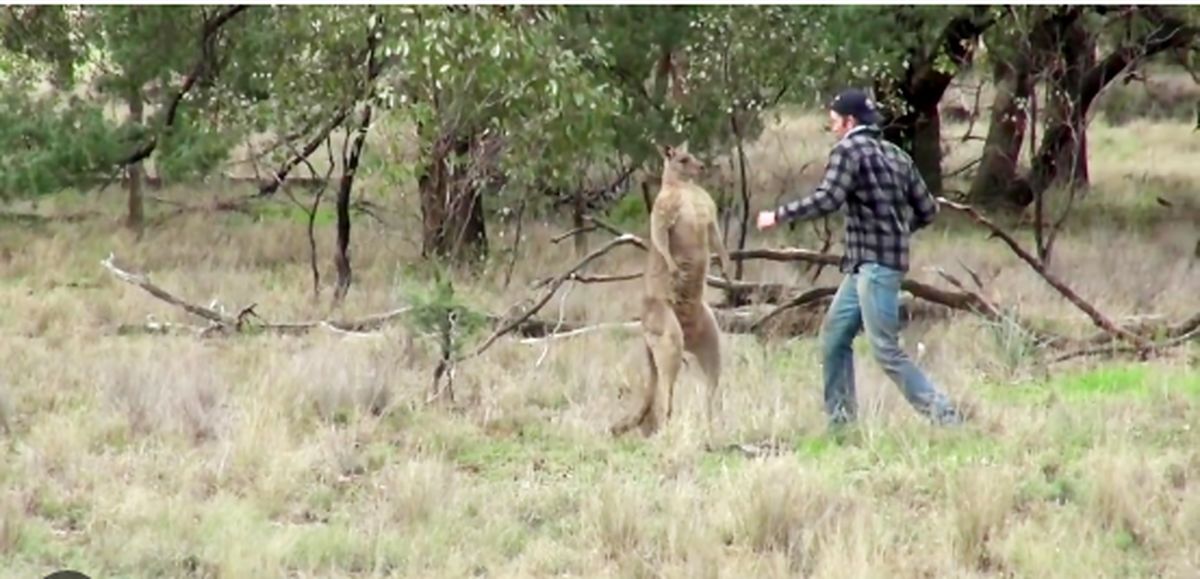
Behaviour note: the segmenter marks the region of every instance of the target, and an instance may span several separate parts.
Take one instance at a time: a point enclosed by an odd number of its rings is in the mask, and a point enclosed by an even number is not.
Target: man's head
[[[863,125],[875,125],[881,121],[881,117],[872,98],[862,90],[856,89],[847,89],[838,94],[832,102],[829,109],[831,130],[840,138],[844,137],[851,129]]]

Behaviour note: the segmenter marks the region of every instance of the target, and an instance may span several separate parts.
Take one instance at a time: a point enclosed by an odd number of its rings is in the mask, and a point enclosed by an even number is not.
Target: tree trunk
[[[1089,184],[1087,159],[1086,130],[1088,110],[1093,99],[1083,99],[1085,78],[1095,66],[1095,39],[1080,20],[1074,20],[1062,33],[1058,46],[1057,64],[1050,70],[1049,81],[1046,140],[1034,171],[1034,186],[1038,192],[1061,184],[1069,188],[1085,187]]]
[[[921,87],[927,92],[919,96],[902,89],[897,96],[910,109],[906,112],[894,117],[883,128],[883,135],[885,139],[898,145],[909,153],[930,190],[936,195],[941,193],[943,180],[940,129],[940,115],[937,105],[946,87]]]
[[[1069,176],[1077,183],[1080,176],[1086,177],[1086,138],[1083,131],[1090,106],[1103,89],[1129,67],[1162,52],[1186,46],[1200,34],[1200,29],[1156,6],[1137,8],[1154,25],[1153,30],[1132,41],[1124,43],[1094,65],[1094,39],[1081,27],[1067,29],[1069,41],[1060,43],[1070,65],[1065,68],[1059,86],[1066,88],[1070,101],[1066,114],[1061,110],[1057,113],[1062,121],[1048,126],[1032,166],[1031,184],[1035,191],[1043,190]]]
[[[998,62],[995,71],[996,92],[994,97],[986,140],[980,165],[969,191],[969,197],[974,205],[998,209],[1015,209],[1026,206],[1030,202],[1028,186],[1021,186],[1022,180],[1018,179],[1018,161],[1027,125],[1028,117],[1025,106],[1032,93],[1032,78],[1028,62],[1006,63]]]
[[[738,161],[740,191],[742,208],[737,250],[745,250],[749,228],[751,207],[750,206],[751,199],[747,174],[747,159],[744,146],[744,137],[736,113],[730,113],[731,128],[734,135]],[[744,262],[736,259],[734,277],[738,280],[742,280],[744,272]],[[735,305],[743,305],[738,300],[733,300]],[[731,272],[724,272],[726,276]],[[723,243],[722,239],[717,242]]]
[[[930,190],[936,194],[940,195],[943,189],[942,155],[940,125],[940,112],[937,105],[941,98],[940,94],[928,107],[918,112],[913,129],[912,140],[912,156],[913,160]]]
[[[588,242],[587,233],[582,231],[585,226],[586,203],[585,194],[582,184],[575,188],[575,192],[573,198],[573,227],[580,232],[574,236],[574,248],[577,258],[581,259],[588,254]]]
[[[910,153],[929,189],[936,195],[942,192],[941,144],[939,103],[957,70],[969,64],[973,58],[975,42],[992,21],[988,19],[974,20],[982,16],[979,9],[972,16],[956,18],[947,25],[938,42],[931,51],[915,50],[909,55],[910,63],[901,79],[880,79],[876,84],[877,96],[891,102],[893,107],[902,106],[883,127],[884,138],[900,146]],[[939,56],[948,57],[955,67],[951,71],[936,65]]]
[[[486,255],[487,249],[486,229],[479,186],[461,173],[466,169],[453,170],[449,158],[452,153],[462,156],[469,155],[472,139],[468,136],[445,137],[435,146],[429,163],[418,179],[423,221],[423,231],[422,256],[429,258],[434,257],[447,258],[454,262],[464,262]]]
[[[352,280],[349,250],[351,223],[349,210],[351,193],[367,135],[371,125],[373,110],[371,103],[374,95],[374,83],[382,70],[383,65],[376,55],[378,41],[382,36],[381,30],[382,22],[371,8],[369,21],[372,22],[366,38],[367,55],[365,81],[362,94],[359,98],[363,105],[362,117],[347,158],[343,155],[343,166],[336,203],[337,234],[335,259],[336,279],[332,303],[337,306],[343,302],[349,290]]]
[[[125,223],[126,227],[135,233],[136,238],[140,240],[144,231],[144,220],[143,179],[144,172],[143,161],[139,160],[126,166],[128,182],[128,211]],[[143,121],[144,102],[141,87],[130,88],[128,99],[130,121],[140,125]]]
[[[365,137],[370,127],[372,116],[372,106],[365,104],[361,123],[352,143],[349,158],[344,160],[343,172],[336,201],[337,239],[335,258],[335,265],[337,276],[333,299],[336,305],[344,301],[351,284],[351,270],[349,252],[351,225],[349,208],[353,183],[365,143]]]

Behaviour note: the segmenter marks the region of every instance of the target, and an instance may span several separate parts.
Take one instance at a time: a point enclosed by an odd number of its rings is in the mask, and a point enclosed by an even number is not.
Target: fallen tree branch
[[[616,329],[635,329],[640,327],[640,321],[632,321],[628,322],[620,322],[604,323],[576,328],[572,330],[549,334],[544,336],[538,337],[526,338],[519,341],[523,344],[538,344],[546,341],[564,339],[592,333],[605,330]]]
[[[1099,327],[1115,337],[1128,341],[1144,351],[1153,347],[1149,341],[1115,325],[1111,320],[1082,298],[1046,269],[1042,262],[1022,248],[1009,234],[986,218],[972,207],[951,201],[939,196],[938,201],[942,204],[965,214],[973,221],[985,227],[1007,244],[1017,256],[1028,264],[1049,284],[1069,301],[1082,311]]]
[[[1126,330],[1137,335],[1150,339],[1156,336],[1162,339],[1171,340],[1191,333],[1200,328],[1200,311],[1190,317],[1177,324],[1154,324],[1143,321],[1121,326]],[[1080,341],[1083,345],[1100,347],[1113,344],[1114,336],[1102,331]]]
[[[193,315],[209,321],[213,324],[203,330],[210,333],[215,328],[236,333],[259,329],[282,333],[296,334],[323,327],[346,333],[360,334],[378,330],[408,313],[412,307],[404,307],[354,320],[323,320],[292,322],[269,322],[262,319],[254,310],[254,305],[241,309],[237,317],[232,317],[208,308],[190,303],[163,289],[149,280],[145,275],[127,271],[115,265],[115,255],[111,255],[100,263],[120,280],[137,286],[158,299],[180,308]],[[170,327],[171,324],[152,324],[145,325],[147,331],[154,331],[160,327]],[[249,323],[251,317],[259,319],[261,323]]]
[[[780,283],[738,281],[725,279],[717,276],[709,275],[706,279],[707,286],[731,292],[754,293],[762,296],[761,302],[768,303],[777,303],[782,300],[784,296],[797,290],[794,286]],[[643,277],[643,273],[605,274],[586,274],[577,272],[568,276],[566,281],[587,284],[612,283],[636,280]],[[543,287],[557,278],[549,277],[534,282],[533,288],[537,289]]]
[[[609,283],[629,281],[638,279],[642,277],[643,273],[611,274],[594,274],[590,275],[577,272],[569,275],[565,281],[587,284],[605,283]],[[556,277],[549,277],[536,281],[533,285],[533,289],[538,289],[554,281]]]
[[[1184,335],[1193,334],[1200,328],[1200,312],[1198,312],[1179,324],[1175,326],[1168,328],[1168,337],[1179,337]]]
[[[8,211],[0,211],[0,221],[7,221],[25,225],[43,225],[51,223],[75,223],[101,216],[100,212],[89,211],[59,215],[43,215],[35,213],[12,212]]]
[[[591,223],[617,237],[630,236],[634,238],[633,243],[644,250],[648,247],[644,240],[637,236],[629,233],[624,232],[603,220],[593,215],[584,215],[585,222]]]
[[[1150,352],[1160,352],[1183,344],[1189,341],[1200,337],[1200,328],[1196,328],[1191,331],[1155,345],[1149,350],[1138,347],[1117,345],[1112,342],[1103,346],[1081,349],[1063,354],[1051,360],[1051,363],[1058,363],[1077,358],[1097,355],[1136,354],[1140,356],[1145,356]]]
[[[551,239],[551,243],[556,244],[560,243],[566,239],[594,231],[599,228],[597,225],[593,224],[587,226],[576,228],[554,237]]]
[[[939,267],[933,268],[937,274],[959,290],[963,295],[967,296],[970,306],[989,319],[998,320],[1003,317],[998,307],[990,303],[978,293],[967,289],[963,283],[955,277]]]
[[[824,265],[831,265],[836,266],[841,264],[842,257],[833,254],[823,253],[805,249],[795,248],[768,249],[764,248],[754,249],[736,250],[729,252],[730,259],[752,260],[757,259],[780,262],[789,262],[798,261]]]
[[[753,295],[758,296],[758,303],[777,304],[788,295],[800,291],[798,287],[780,283],[770,282],[754,282],[734,280],[729,280],[719,277],[710,275],[705,279],[708,286],[740,296]],[[740,300],[729,300],[735,303]]]
[[[113,262],[116,256],[110,253],[109,257],[101,261],[102,265],[121,280],[139,287],[159,299],[183,309],[189,313],[224,326],[234,327],[238,324],[236,320],[208,308],[188,303],[163,290],[142,275],[133,273],[120,269]]]
[[[520,315],[508,322],[503,324],[488,337],[483,343],[470,353],[460,357],[455,364],[478,356],[487,350],[501,337],[517,328],[529,319],[548,303],[557,291],[567,280],[570,275],[577,272],[599,257],[621,245],[636,244],[641,240],[629,233],[618,237],[586,256],[572,267],[555,278],[540,298]],[[510,308],[511,311],[517,308]]]
[[[821,219],[819,227],[817,222],[813,222],[814,231],[818,233],[821,237],[822,243],[819,253],[827,253],[833,244],[833,229],[830,223],[830,216],[827,215]],[[810,264],[806,267],[806,271],[811,271],[812,275],[809,279],[810,283],[815,284],[823,271],[827,266],[827,264]]]
[[[957,310],[975,313],[995,322],[1004,322],[1007,318],[1002,311],[975,291],[953,292],[910,279],[903,279],[900,288],[923,300]],[[782,262],[801,261],[825,265],[841,265],[841,256],[797,248],[751,249],[732,252],[742,254],[745,259],[763,259]],[[757,282],[731,282],[710,275],[707,280],[708,285],[728,291],[761,291],[768,303],[781,300],[783,295],[801,291],[798,287]],[[1018,322],[1027,331],[1043,344],[1054,345],[1065,343],[1065,338],[1040,332]],[[608,224],[592,219],[598,226],[623,238],[629,237],[633,238],[632,244],[644,250],[646,246],[645,241],[635,235],[623,232]],[[968,270],[978,284],[978,276]],[[714,254],[711,259],[717,259]]]
[[[774,309],[760,318],[751,325],[750,330],[753,333],[757,333],[766,323],[780,314],[793,308],[802,306],[836,294],[838,288],[830,287],[819,287],[808,290],[784,304]]]

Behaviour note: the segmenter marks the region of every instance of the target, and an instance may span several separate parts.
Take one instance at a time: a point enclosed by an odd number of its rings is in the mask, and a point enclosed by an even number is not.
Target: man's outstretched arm
[[[845,147],[837,146],[831,152],[823,179],[814,192],[806,197],[778,207],[770,217],[771,225],[797,220],[807,220],[830,214],[839,210],[846,201],[848,191],[853,187],[857,166],[857,157]],[[760,215],[760,228],[763,220]]]

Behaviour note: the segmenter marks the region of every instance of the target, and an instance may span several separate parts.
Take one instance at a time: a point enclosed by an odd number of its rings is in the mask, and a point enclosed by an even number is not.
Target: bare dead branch
[[[1200,311],[1176,324],[1154,324],[1143,322],[1134,323],[1124,326],[1127,331],[1148,338],[1156,337],[1159,339],[1172,340],[1191,333],[1200,328]],[[1111,334],[1102,331],[1080,341],[1082,345],[1099,347],[1112,345],[1114,339]]]
[[[968,291],[962,282],[955,277],[939,267],[935,267],[934,269],[937,274],[955,287],[964,292]]]
[[[999,309],[977,293],[968,291],[958,292],[948,291],[910,279],[904,279],[901,284],[901,289],[920,299],[953,309],[978,314],[992,321],[1000,322],[1009,319]],[[838,265],[842,261],[840,256],[798,248],[782,248],[778,249],[750,249],[732,253],[741,253],[744,259],[764,259],[774,261],[803,261],[825,265]],[[771,301],[777,301],[787,294],[802,291],[796,287],[758,282],[732,282],[709,276],[707,280],[707,285],[728,291],[759,291]],[[1065,342],[1064,338],[1035,331],[1026,326],[1026,330],[1043,342],[1052,344]],[[611,226],[600,225],[606,229],[610,228],[623,238],[632,238],[631,243],[644,250],[646,246],[644,240],[632,234],[624,233]],[[972,275],[979,284],[978,276]],[[775,300],[770,300],[770,296],[776,296]],[[716,259],[715,255],[709,258]]]
[[[101,213],[90,211],[58,215],[43,215],[35,213],[0,211],[0,221],[6,221],[22,225],[37,226],[58,222],[63,223],[75,223],[101,216]]]
[[[819,253],[827,253],[831,248],[833,244],[833,229],[830,222],[830,217],[827,215],[818,222],[813,221],[813,229],[821,236],[822,244]],[[806,265],[806,271],[811,271],[810,283],[815,283],[828,264],[814,264]]]
[[[307,227],[307,235],[309,243],[310,264],[313,280],[313,301],[317,302],[320,298],[320,274],[318,264],[315,231],[315,222],[318,210],[324,194],[326,191],[335,165],[333,157],[332,140],[327,138],[326,145],[328,156],[328,168],[319,188],[315,193],[311,207],[299,202],[289,189],[284,189],[285,193],[292,202],[305,212],[308,218]],[[309,171],[314,177],[318,173],[308,159],[308,155],[302,155],[288,142],[289,147],[299,160],[306,165]]]
[[[110,254],[108,258],[101,261],[102,265],[121,280],[139,287],[159,299],[183,309],[191,314],[224,326],[234,327],[238,321],[208,308],[188,303],[178,298],[154,284],[146,276],[125,271],[114,264],[115,255]]]
[[[1147,340],[1115,325],[1110,319],[1086,301],[1046,269],[1043,263],[1020,246],[1009,234],[986,218],[972,207],[939,197],[939,202],[946,206],[966,214],[975,222],[985,227],[1002,240],[1024,261],[1028,264],[1049,284],[1069,301],[1082,311],[1099,327],[1114,336],[1129,342],[1144,350],[1148,350],[1153,347]]]
[[[808,290],[784,304],[774,309],[753,323],[750,329],[751,333],[756,333],[769,321],[785,311],[811,303],[815,302],[826,297],[832,296],[837,293],[837,288],[833,287],[819,287]]]
[[[303,333],[316,328],[327,327],[344,332],[359,333],[377,331],[389,323],[402,317],[410,311],[411,307],[404,307],[354,320],[324,320],[274,323],[265,321],[254,310],[256,303],[241,310],[237,317],[231,317],[212,309],[190,303],[161,288],[144,275],[128,271],[115,265],[115,255],[111,255],[100,263],[120,280],[137,286],[158,299],[182,309],[188,313],[211,322],[212,326],[205,328],[206,333],[216,329],[233,332],[245,332],[255,328],[281,333]],[[248,322],[251,317],[261,320],[261,323],[252,324]]]
[[[977,289],[983,289],[983,283],[979,275],[971,268],[961,261],[961,259],[956,259],[957,262],[971,278]]]
[[[339,127],[343,125],[349,116],[351,107],[345,106],[338,109],[332,120],[307,142],[301,150],[297,151],[290,141],[281,141],[281,144],[285,144],[292,150],[292,155],[280,168],[273,172],[270,180],[260,185],[259,190],[259,195],[268,196],[272,194],[284,184],[292,170],[300,163],[308,164],[308,158],[320,147],[321,143],[330,141],[332,133]],[[310,171],[315,177],[316,173],[309,164]]]
[[[521,340],[521,344],[538,344],[550,340],[554,340],[565,339],[602,331],[616,329],[635,329],[640,327],[640,321],[604,323],[572,329],[572,330],[549,334],[544,336],[527,338]]]
[[[626,236],[630,236],[634,238],[633,243],[644,250],[648,247],[644,240],[638,237],[620,230],[620,229],[593,215],[586,215],[583,219],[587,222],[595,224],[598,227],[618,237]]]
[[[770,249],[760,248],[758,249],[735,250],[730,252],[730,259],[738,258],[745,260],[757,259],[780,262],[791,262],[796,261],[836,266],[841,264],[841,257],[836,255],[798,248],[790,248]]]
[[[1077,350],[1063,354],[1051,360],[1051,363],[1058,363],[1082,357],[1101,355],[1134,354],[1144,358],[1150,353],[1160,353],[1165,350],[1178,346],[1200,337],[1200,328],[1196,328],[1186,333],[1154,345],[1150,350],[1126,345],[1118,345],[1111,342],[1107,345]]]
[[[592,225],[576,228],[554,237],[550,240],[553,244],[557,244],[567,239],[597,230],[600,227],[592,223]]]
[[[639,271],[638,273],[616,274],[591,274],[575,273],[568,275],[565,281],[586,284],[611,283],[629,281],[641,278],[644,275]],[[549,277],[536,281],[533,286],[533,289],[537,289],[546,285],[554,281],[556,277]]]
[[[570,275],[579,271],[596,259],[619,246],[639,243],[640,239],[632,235],[622,235],[586,256],[572,267],[555,278],[541,297],[521,314],[511,321],[503,324],[477,348],[470,353],[459,358],[456,362],[461,362],[478,356],[487,350],[501,337],[517,328],[539,311],[549,301]]]
[[[1200,329],[1200,311],[1178,325],[1168,328],[1167,333],[1168,337],[1178,337],[1184,335],[1193,333],[1198,329]]]

